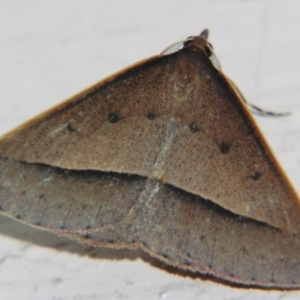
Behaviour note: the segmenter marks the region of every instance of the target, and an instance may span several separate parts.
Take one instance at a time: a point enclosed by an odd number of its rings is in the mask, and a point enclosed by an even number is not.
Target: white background
[[[257,118],[268,140],[298,191],[300,187],[300,5],[299,0],[250,1],[224,0],[217,1],[167,0],[142,1],[138,0],[123,1],[43,0],[0,0],[0,134],[69,96],[134,62],[158,53],[173,42],[198,33],[207,26],[211,30],[210,39],[222,64],[224,72],[232,79],[251,102],[263,108],[275,111],[291,111],[293,116],[286,118]],[[0,216],[0,299],[205,299],[300,299],[300,292],[270,291],[235,288],[202,278],[187,276],[168,268],[139,251],[118,251],[102,248],[96,250],[13,221]]]

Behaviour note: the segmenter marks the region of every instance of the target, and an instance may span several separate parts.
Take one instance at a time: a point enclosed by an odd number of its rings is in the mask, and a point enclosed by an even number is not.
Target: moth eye
[[[207,45],[204,49],[204,50],[206,54],[209,58],[212,56],[212,51],[210,47],[208,46]]]
[[[214,49],[211,43],[208,42],[208,46],[212,51]]]

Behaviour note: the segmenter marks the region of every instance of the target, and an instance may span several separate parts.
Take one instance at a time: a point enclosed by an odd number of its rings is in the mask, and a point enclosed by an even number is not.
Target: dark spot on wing
[[[152,120],[157,116],[153,113],[151,112],[147,114],[147,118],[150,120]]]
[[[250,218],[245,216],[239,215],[238,217],[238,221],[243,222],[244,223],[254,221]]]
[[[142,242],[142,243],[145,247],[149,248],[149,246],[146,242]]]
[[[72,126],[73,125],[69,123],[66,128],[67,128],[67,130],[71,133],[72,133],[77,130]]]
[[[252,180],[257,180],[261,177],[262,173],[257,171],[258,172],[256,172],[253,174],[249,176]]]
[[[243,254],[244,255],[249,255],[249,254],[248,250],[244,247],[243,248],[242,246],[241,251]]]
[[[169,258],[170,258],[168,254],[164,253],[161,253],[161,256],[168,259]]]
[[[108,121],[111,123],[117,123],[120,119],[120,117],[118,113],[109,113],[108,117]]]
[[[198,126],[194,123],[191,123],[189,126],[191,132],[194,133],[198,131],[199,131],[199,130]]]
[[[230,146],[230,144],[226,142],[222,141],[220,145],[219,144],[219,148],[221,152],[221,153],[225,154],[229,152]]]
[[[206,238],[206,236],[205,235],[201,235],[200,238],[200,240],[201,242],[205,240]]]
[[[115,240],[113,239],[108,239],[104,242],[109,243],[115,243]]]
[[[182,259],[181,262],[183,264],[188,266],[192,264],[191,263],[190,261],[186,259]]]

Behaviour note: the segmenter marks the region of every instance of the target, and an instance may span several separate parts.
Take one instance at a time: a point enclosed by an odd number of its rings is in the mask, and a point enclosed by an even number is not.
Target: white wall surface
[[[132,63],[160,52],[171,43],[191,35],[196,35],[207,26],[211,31],[210,39],[222,64],[223,70],[239,87],[251,102],[269,110],[292,112],[292,116],[285,118],[258,118],[261,127],[296,188],[300,192],[300,2],[296,0],[251,1],[225,0],[200,1],[156,0],[149,1],[133,0],[124,1],[80,0],[25,0],[1,0],[0,5],[0,134],[110,74]],[[186,276],[167,267],[139,251],[119,251],[102,248],[93,249],[22,224],[0,216],[0,299],[205,299],[300,299],[300,291],[275,291],[235,288],[199,277]]]

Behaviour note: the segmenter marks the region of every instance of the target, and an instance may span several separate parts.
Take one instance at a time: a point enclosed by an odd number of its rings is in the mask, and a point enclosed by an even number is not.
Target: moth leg
[[[291,115],[291,113],[289,112],[278,113],[270,111],[267,111],[248,102],[244,99],[243,99],[246,104],[251,112],[252,113],[261,116],[279,117],[282,117]]]
[[[234,88],[236,93],[237,93],[240,98],[248,107],[251,113],[261,116],[280,117],[288,116],[292,114],[289,112],[278,113],[270,111],[267,111],[259,107],[248,102],[235,84],[228,78],[227,78],[230,82]]]

